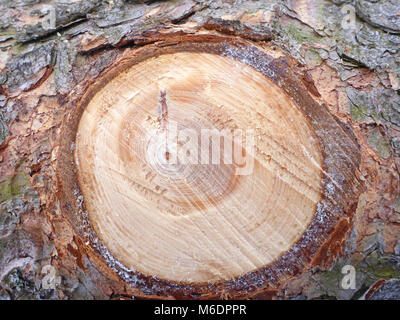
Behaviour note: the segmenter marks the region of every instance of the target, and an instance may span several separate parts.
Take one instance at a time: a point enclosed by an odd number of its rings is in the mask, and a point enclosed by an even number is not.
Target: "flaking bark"
[[[87,84],[129,49],[160,41],[163,33],[172,32],[179,35],[207,32],[241,37],[262,44],[268,43],[284,49],[287,54],[298,60],[310,92],[324,100],[328,109],[356,135],[361,151],[360,175],[366,187],[360,196],[350,232],[329,267],[316,262],[315,268],[288,281],[284,285],[253,298],[307,299],[320,298],[353,299],[364,298],[398,298],[400,271],[400,199],[399,195],[400,127],[400,44],[398,7],[389,0],[383,1],[240,1],[77,1],[67,4],[56,1],[21,1],[2,1],[0,5],[0,168],[0,299],[84,299],[133,298],[132,290],[117,277],[108,277],[78,249],[81,245],[57,200],[57,164],[61,127],[69,106]],[[352,264],[357,272],[356,288],[344,290],[340,284],[343,277],[342,266]],[[355,14],[355,29],[344,29],[342,21],[351,18],[340,10],[346,5],[353,6]],[[52,29],[43,28],[42,21],[48,11],[44,5],[55,8],[56,22]],[[41,280],[48,275],[42,272],[50,264],[56,272],[54,288],[47,288]],[[220,293],[221,298],[230,298],[225,292]]]

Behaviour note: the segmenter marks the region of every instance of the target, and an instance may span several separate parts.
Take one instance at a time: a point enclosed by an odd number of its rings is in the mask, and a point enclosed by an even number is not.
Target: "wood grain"
[[[69,113],[63,124],[57,166],[59,204],[74,229],[74,239],[83,255],[88,256],[101,273],[136,296],[150,298],[205,298],[271,296],[289,279],[318,265],[328,267],[342,252],[343,244],[352,227],[352,219],[362,187],[359,177],[360,147],[352,131],[327,110],[312,80],[298,62],[273,46],[259,46],[239,38],[209,34],[159,33],[148,33],[143,47],[127,49],[100,74],[87,81],[68,98]],[[205,129],[228,133],[220,143],[203,146],[200,136]],[[233,150],[234,162],[225,161],[225,145]],[[229,133],[241,131],[247,137],[236,140]],[[254,143],[246,145],[248,130],[253,130]],[[169,138],[174,137],[174,123],[179,139],[174,143]],[[187,160],[177,164],[173,159],[181,156]],[[214,150],[220,151],[219,158],[213,159]]]
[[[118,260],[131,269],[167,280],[190,283],[212,282],[231,279],[262,267],[274,261],[297,241],[312,219],[321,196],[322,158],[316,139],[305,118],[292,101],[279,87],[259,72],[244,64],[215,54],[184,52],[164,55],[144,61],[130,68],[103,87],[89,103],[81,118],[77,135],[75,155],[80,183],[91,221],[100,238]],[[207,150],[199,143],[198,162],[170,164],[164,158],[166,121],[177,123],[178,132],[191,127],[200,138],[202,129],[255,131],[254,168],[248,175],[236,175],[236,163],[200,163],[201,153]],[[184,150],[195,150],[197,146],[192,139],[185,144]]]

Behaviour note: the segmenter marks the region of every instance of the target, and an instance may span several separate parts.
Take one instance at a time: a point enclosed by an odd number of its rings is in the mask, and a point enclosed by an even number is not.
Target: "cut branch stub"
[[[88,86],[79,100],[71,101],[73,111],[66,122],[60,152],[59,170],[62,204],[83,243],[82,248],[107,274],[117,273],[123,281],[132,285],[137,296],[214,297],[226,292],[231,296],[248,296],[279,286],[286,279],[316,264],[324,264],[340,252],[343,240],[351,225],[351,218],[361,187],[357,175],[360,158],[359,147],[351,132],[312,97],[310,87],[296,68],[295,61],[283,55],[238,39],[203,36],[164,36],[162,42],[130,51]]]

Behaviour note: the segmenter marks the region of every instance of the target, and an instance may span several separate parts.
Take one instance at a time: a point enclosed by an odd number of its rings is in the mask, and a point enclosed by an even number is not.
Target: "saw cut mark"
[[[175,52],[148,59],[132,66],[104,85],[91,99],[81,117],[76,137],[75,157],[79,182],[91,223],[97,235],[116,259],[129,269],[169,281],[194,284],[226,281],[271,264],[294,245],[308,227],[316,212],[318,203],[321,199],[323,158],[315,135],[306,118],[289,96],[262,73],[243,63],[216,54],[189,52]],[[213,134],[222,132],[227,135],[215,139]]]

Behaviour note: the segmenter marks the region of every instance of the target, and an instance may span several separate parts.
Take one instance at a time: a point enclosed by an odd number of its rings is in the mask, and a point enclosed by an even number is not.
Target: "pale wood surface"
[[[273,262],[297,241],[312,219],[321,196],[321,170],[322,156],[313,132],[304,116],[282,90],[259,72],[244,64],[221,56],[203,53],[175,53],[149,59],[132,67],[119,75],[95,95],[82,115],[77,135],[75,156],[80,184],[91,221],[97,234],[114,256],[128,268],[166,280],[193,283],[213,282],[230,279],[257,269]],[[164,161],[166,154],[163,145],[166,133],[165,124],[173,121],[178,122],[178,128],[192,128],[198,132],[202,129],[253,129],[255,133],[254,169],[250,175],[235,175],[236,166],[231,164],[170,164]]]

